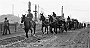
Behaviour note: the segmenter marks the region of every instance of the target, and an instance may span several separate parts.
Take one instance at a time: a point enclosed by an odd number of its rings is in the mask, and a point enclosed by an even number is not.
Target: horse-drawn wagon
[[[55,21],[53,21],[50,25],[50,32],[52,32],[52,28],[54,28],[54,32],[57,33],[57,29],[59,28],[59,32],[63,32],[64,30],[67,31],[66,27],[65,23],[66,25],[65,20],[62,16],[56,16],[55,19],[56,17]],[[54,19],[53,18],[53,20],[54,20]]]

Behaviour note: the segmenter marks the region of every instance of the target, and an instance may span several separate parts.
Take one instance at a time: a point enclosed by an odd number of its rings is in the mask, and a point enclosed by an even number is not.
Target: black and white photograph
[[[90,48],[90,1],[88,0],[0,0],[0,48]]]

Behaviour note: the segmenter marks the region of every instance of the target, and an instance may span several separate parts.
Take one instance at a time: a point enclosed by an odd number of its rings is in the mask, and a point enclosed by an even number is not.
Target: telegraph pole
[[[61,17],[63,13],[63,7],[62,5],[61,12]]]
[[[63,7],[63,5],[61,11],[61,15],[64,19]]]
[[[12,4],[12,15],[14,15],[14,4]]]
[[[31,11],[31,2],[29,0],[28,9],[29,14]]]
[[[35,12],[35,21],[37,21],[37,5],[35,3],[35,11],[32,12]]]

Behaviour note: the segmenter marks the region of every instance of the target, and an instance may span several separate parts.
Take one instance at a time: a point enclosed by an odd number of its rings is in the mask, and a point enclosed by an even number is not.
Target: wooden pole
[[[35,12],[35,21],[37,21],[37,5],[35,3],[35,11],[32,12]]]

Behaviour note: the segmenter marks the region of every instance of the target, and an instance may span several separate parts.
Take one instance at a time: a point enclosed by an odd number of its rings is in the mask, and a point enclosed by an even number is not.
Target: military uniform
[[[30,13],[28,14],[27,15],[27,16],[32,25],[32,28],[34,26],[33,23],[33,19],[32,21],[33,15],[34,14]]]
[[[6,33],[7,35],[7,31],[8,29],[10,35],[9,23],[9,19],[8,21],[6,17],[4,23],[4,30],[3,35],[5,31],[5,35]],[[7,30],[5,30],[5,29],[6,29]]]
[[[70,21],[70,17],[68,15],[67,21]]]
[[[31,13],[27,14],[27,17],[29,17],[29,20],[32,21],[33,15],[34,14]]]
[[[52,19],[53,17],[53,22],[57,21],[56,20],[56,15],[53,11]]]

